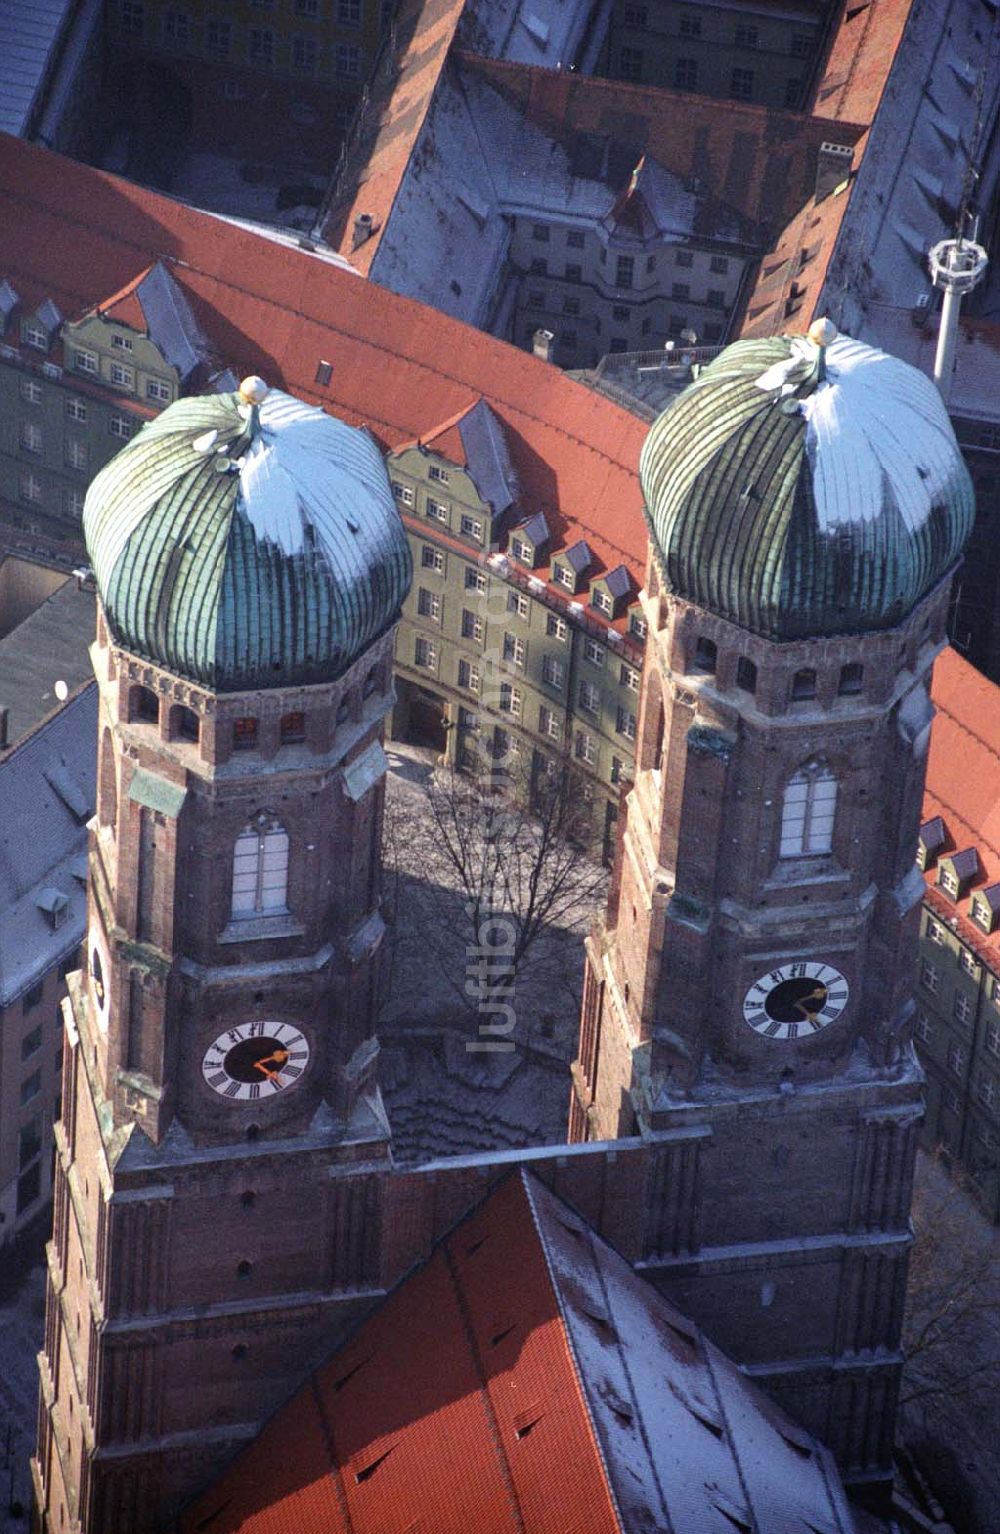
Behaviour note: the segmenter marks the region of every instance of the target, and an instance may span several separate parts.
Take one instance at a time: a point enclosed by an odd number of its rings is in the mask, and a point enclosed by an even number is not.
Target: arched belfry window
[[[828,765],[820,759],[813,759],[799,768],[786,785],[783,798],[780,857],[794,857],[819,855],[831,852],[837,793],[836,778]]]
[[[289,841],[287,832],[273,816],[262,811],[240,832],[235,844],[233,864],[232,913],[233,917],[248,917],[278,913],[287,909],[287,896]]]

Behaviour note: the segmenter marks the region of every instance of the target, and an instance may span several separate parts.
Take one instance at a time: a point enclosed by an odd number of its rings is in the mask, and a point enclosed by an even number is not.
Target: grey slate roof
[[[95,804],[98,700],[97,683],[90,682],[0,761],[0,1008],[6,1006],[81,945],[85,929],[86,911],[85,863],[87,823]],[[64,897],[68,908],[60,925],[54,929],[45,909],[59,903],[54,897]]]
[[[517,492],[517,480],[501,424],[487,402],[481,398],[460,420],[458,425],[469,472],[481,497],[492,507],[493,515],[498,516],[512,504]]]
[[[63,680],[71,694],[93,676],[89,652],[96,630],[96,600],[94,590],[80,589],[71,578],[0,641],[0,706],[8,709],[8,743],[12,747],[58,706],[53,688],[57,680]],[[0,750],[0,764],[5,754]]]
[[[177,369],[182,380],[187,378],[208,354],[208,346],[197,325],[185,296],[163,263],[158,260],[140,281],[135,290],[147,322],[149,335],[169,364]]]
[[[63,29],[75,7],[75,0],[3,0],[0,10],[0,130],[19,137],[28,129],[43,85],[48,75],[51,59]]]

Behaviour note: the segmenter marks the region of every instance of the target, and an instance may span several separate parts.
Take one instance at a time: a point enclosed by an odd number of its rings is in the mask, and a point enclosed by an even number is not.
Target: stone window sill
[[[249,941],[299,937],[305,934],[305,927],[294,918],[290,912],[286,911],[270,915],[231,919],[217,939],[220,944],[240,943]]]

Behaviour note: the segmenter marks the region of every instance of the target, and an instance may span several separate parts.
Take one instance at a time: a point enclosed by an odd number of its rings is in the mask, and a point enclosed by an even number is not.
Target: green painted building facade
[[[606,571],[591,578],[573,568],[572,550],[553,552],[531,531],[544,532],[543,518],[517,523],[515,510],[498,517],[469,474],[427,447],[411,446],[388,457],[389,474],[411,543],[415,575],[396,640],[397,705],[393,731],[433,747],[458,767],[473,767],[479,752],[508,748],[522,777],[532,779],[550,763],[569,760],[579,774],[591,806],[591,829],[594,848],[610,858],[622,782],[632,774],[644,627],[634,587],[617,595]],[[607,618],[626,619],[624,636],[609,626]],[[509,531],[506,554],[498,553],[499,541]],[[534,572],[551,564],[551,581]]]

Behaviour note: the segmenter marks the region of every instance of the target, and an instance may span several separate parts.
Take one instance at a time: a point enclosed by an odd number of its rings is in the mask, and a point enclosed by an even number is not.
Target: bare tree
[[[911,1214],[914,1229],[904,1329],[904,1349],[907,1359],[900,1405],[911,1420],[937,1415],[946,1401],[950,1411],[961,1401],[974,1411],[978,1400],[988,1401],[992,1407],[1000,1377],[1000,1332],[998,1328],[1000,1284],[995,1233],[976,1211],[963,1188],[960,1173],[949,1175],[930,1158],[916,1183]]]
[[[436,940],[447,953],[447,970],[467,1009],[479,1014],[481,1049],[509,1049],[514,1019],[513,994],[516,980],[528,964],[543,933],[564,926],[578,926],[601,903],[607,872],[589,855],[591,807],[571,762],[557,757],[529,776],[486,758],[480,771],[471,773],[440,767],[426,789],[422,814],[414,814],[406,825],[407,862],[422,875],[422,897],[438,915]]]

